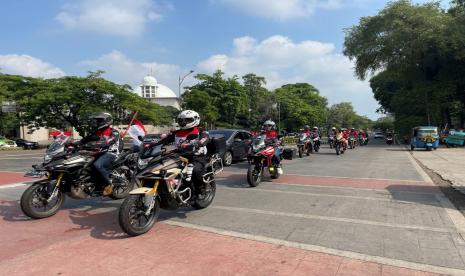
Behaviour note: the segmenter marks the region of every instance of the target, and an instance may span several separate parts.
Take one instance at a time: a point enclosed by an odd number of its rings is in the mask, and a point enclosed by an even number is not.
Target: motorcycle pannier
[[[287,148],[285,150],[284,148],[282,155],[284,159],[288,160],[292,160],[295,154],[295,149]]]
[[[207,145],[207,154],[210,155],[217,153],[220,154],[224,153],[226,150],[226,141],[224,137],[214,137],[216,138],[211,138],[210,142]]]

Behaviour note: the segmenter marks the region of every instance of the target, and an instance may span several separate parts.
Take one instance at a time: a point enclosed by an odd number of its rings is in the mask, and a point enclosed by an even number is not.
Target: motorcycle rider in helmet
[[[95,160],[93,164],[94,169],[99,173],[105,185],[102,193],[104,196],[112,194],[113,190],[112,180],[109,174],[109,170],[112,163],[119,155],[123,148],[123,143],[121,140],[120,133],[115,129],[110,126],[113,122],[112,115],[106,112],[99,112],[94,114],[90,117],[96,129],[95,131],[74,144],[77,146],[85,144],[92,141],[97,141],[96,145],[98,146],[101,153]]]
[[[172,132],[155,144],[159,145],[163,144],[166,145],[174,142],[177,149],[181,154],[181,155],[189,160],[189,165],[192,170],[192,175],[189,175],[189,167],[188,170],[188,174],[186,180],[189,181],[192,179],[194,186],[197,190],[199,197],[205,194],[205,185],[203,177],[206,172],[205,167],[208,162],[207,153],[207,148],[206,146],[210,141],[208,132],[200,130],[198,127],[200,123],[200,117],[198,113],[192,110],[183,110],[177,117],[177,123],[181,129]]]
[[[301,132],[309,136],[311,135],[310,127],[307,125],[305,125],[304,128],[303,132]]]
[[[274,161],[277,166],[277,170],[278,174],[282,175],[283,171],[281,165],[281,151],[279,147],[278,146],[280,141],[278,140],[277,136],[277,132],[274,130],[276,125],[272,120],[268,120],[264,122],[263,126],[262,135],[263,133],[266,137],[266,143],[272,145],[270,144],[274,145],[275,149],[275,156]]]

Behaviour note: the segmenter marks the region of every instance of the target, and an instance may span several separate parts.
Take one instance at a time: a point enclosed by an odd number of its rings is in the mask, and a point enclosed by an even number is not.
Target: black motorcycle
[[[103,196],[103,189],[99,183],[103,182],[100,176],[92,166],[95,159],[99,156],[100,152],[82,150],[73,146],[66,140],[55,142],[50,145],[46,152],[43,163],[38,165],[33,166],[34,170],[26,173],[26,176],[36,177],[41,176],[46,176],[46,179],[37,181],[25,190],[20,201],[20,205],[23,213],[32,218],[38,219],[52,216],[57,213],[64,202],[65,194],[72,198],[80,199]],[[109,197],[116,200],[126,197],[133,188],[134,182],[132,181],[137,164],[137,154],[126,151],[121,153],[113,163],[110,169],[110,175],[113,185],[113,192]]]

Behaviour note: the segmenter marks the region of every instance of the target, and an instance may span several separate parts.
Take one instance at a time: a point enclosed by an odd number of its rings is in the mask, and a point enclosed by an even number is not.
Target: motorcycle
[[[349,147],[350,149],[354,149],[355,147],[355,138],[352,136],[350,136],[348,140],[349,140]]]
[[[362,136],[363,135],[359,135],[358,139],[360,147],[361,146],[367,145],[367,138]]]
[[[186,206],[191,206],[196,209],[203,209],[208,207],[212,202],[216,193],[216,185],[214,176],[223,170],[222,159],[219,153],[220,148],[226,149],[226,143],[223,137],[211,140],[207,147],[207,152],[212,153],[205,168],[206,172],[202,178],[206,186],[203,192],[199,191],[189,179],[189,160],[179,155],[177,149],[167,152],[165,147],[154,147],[147,150],[141,158],[144,159],[150,158],[146,167],[135,176],[135,181],[140,184],[140,188],[131,191],[129,196],[124,200],[119,210],[119,224],[124,231],[131,236],[137,236],[146,233],[153,227],[157,220],[161,209],[174,210]]]
[[[386,140],[387,145],[392,145],[393,143],[393,137],[387,137]]]
[[[38,165],[33,165],[34,169],[24,175],[29,177],[47,176],[46,179],[36,181],[23,192],[20,202],[21,208],[24,214],[32,218],[37,219],[45,218],[55,215],[63,204],[65,199],[65,195],[76,199],[80,199],[103,196],[103,191],[99,189],[101,181],[100,176],[94,169],[92,165],[94,160],[102,153],[93,151],[85,152],[69,144],[69,139],[57,141],[51,144],[46,152],[43,163]],[[133,188],[133,182],[130,180],[133,178],[136,164],[137,155],[127,151],[120,154],[110,167],[110,175],[113,185],[113,192],[109,197],[115,200],[125,198]]]
[[[342,137],[338,138],[336,138],[334,146],[335,150],[337,155],[341,154],[345,154],[344,153],[347,148],[346,144],[343,141],[344,138]]]
[[[320,136],[317,134],[313,134],[312,137],[313,143],[313,147],[315,152],[318,152],[320,147]]]
[[[331,150],[335,145],[335,139],[333,135],[330,135],[328,138],[328,143],[330,147]]]
[[[301,133],[298,140],[297,144],[299,157],[302,158],[304,152],[307,156],[309,156],[312,150],[312,145],[309,138],[307,134],[303,133]]]
[[[267,167],[271,178],[275,179],[279,178],[279,174],[277,168],[276,162],[272,161],[275,156],[275,149],[272,144],[267,146],[265,142],[266,138],[263,134],[259,136],[255,137],[249,150],[248,159],[247,181],[252,188],[258,186],[261,181],[263,174],[265,168]]]

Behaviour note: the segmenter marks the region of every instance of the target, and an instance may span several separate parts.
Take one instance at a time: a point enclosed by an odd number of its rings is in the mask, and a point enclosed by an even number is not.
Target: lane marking
[[[44,155],[45,153],[43,152],[41,153],[35,153],[25,154],[21,154],[13,155],[15,154],[9,155],[0,155],[0,158],[7,157],[13,157],[17,156],[15,157],[26,156],[37,156],[39,157]]]
[[[407,225],[390,223],[384,222],[378,222],[366,220],[345,218],[323,216],[306,214],[292,213],[285,212],[269,211],[256,209],[236,207],[222,206],[215,205],[209,208],[230,211],[242,212],[249,213],[260,214],[276,216],[282,216],[298,218],[311,219],[350,223],[361,224],[376,226],[382,226],[396,228],[428,231],[444,233],[456,233],[455,229],[450,229],[434,227],[423,226],[413,225]]]
[[[0,160],[23,160],[27,159],[32,160],[30,159],[34,160],[38,160],[43,158],[40,156],[39,156],[32,158],[33,157],[26,158],[28,157],[22,157],[24,158],[18,157],[19,158],[13,157],[4,158],[0,157]]]
[[[360,191],[360,190],[364,191],[368,191],[382,193],[386,193],[386,195],[388,195],[392,193],[407,193],[423,195],[429,195],[442,194],[438,188],[438,192],[426,192],[406,191],[400,190],[392,191],[388,191],[385,189],[362,188],[358,188],[342,186],[327,186],[323,185],[305,184],[298,184],[283,182],[274,183],[272,182],[263,182],[259,184],[264,186],[268,185],[273,186],[279,186],[283,185],[292,186],[304,187],[308,188],[315,187],[319,188],[338,189],[345,190]],[[250,186],[246,183],[244,183],[244,188]],[[227,178],[223,179],[216,178],[216,180],[227,180]],[[428,187],[438,187],[436,186],[425,186]],[[219,183],[217,183],[221,185],[223,184]]]
[[[294,176],[305,176],[312,177],[331,178],[342,179],[361,180],[366,180],[385,181],[393,181],[412,182],[417,182],[421,183],[425,181],[417,180],[410,180],[394,179],[374,178],[364,178],[352,177],[332,176],[327,176],[313,175],[293,174],[286,174],[286,173],[283,175]]]
[[[24,183],[12,183],[14,184],[10,184],[0,185],[0,189],[14,188],[17,187],[25,186],[28,184]]]
[[[267,243],[282,246],[327,254],[364,261],[397,267],[400,267],[414,270],[454,276],[465,275],[465,271],[463,270],[425,264],[407,261],[384,257],[376,256],[349,251],[341,250],[320,246],[277,239],[256,235],[248,234],[232,231],[206,226],[202,226],[189,223],[171,220],[167,220],[162,222],[164,223],[176,226],[189,228],[193,229],[217,234],[225,236],[233,237]]]
[[[301,195],[306,196],[325,197],[329,197],[348,198],[353,199],[370,200],[377,201],[396,202],[400,202],[406,204],[411,204],[415,205],[416,203],[408,201],[394,199],[391,194],[382,194],[386,197],[373,197],[369,196],[365,197],[361,196],[346,195],[342,195],[322,193],[300,192],[280,190],[260,189],[241,189],[225,187],[221,187],[220,190],[226,190],[246,192],[265,192],[282,194]],[[430,196],[434,197],[434,194],[427,194]]]

